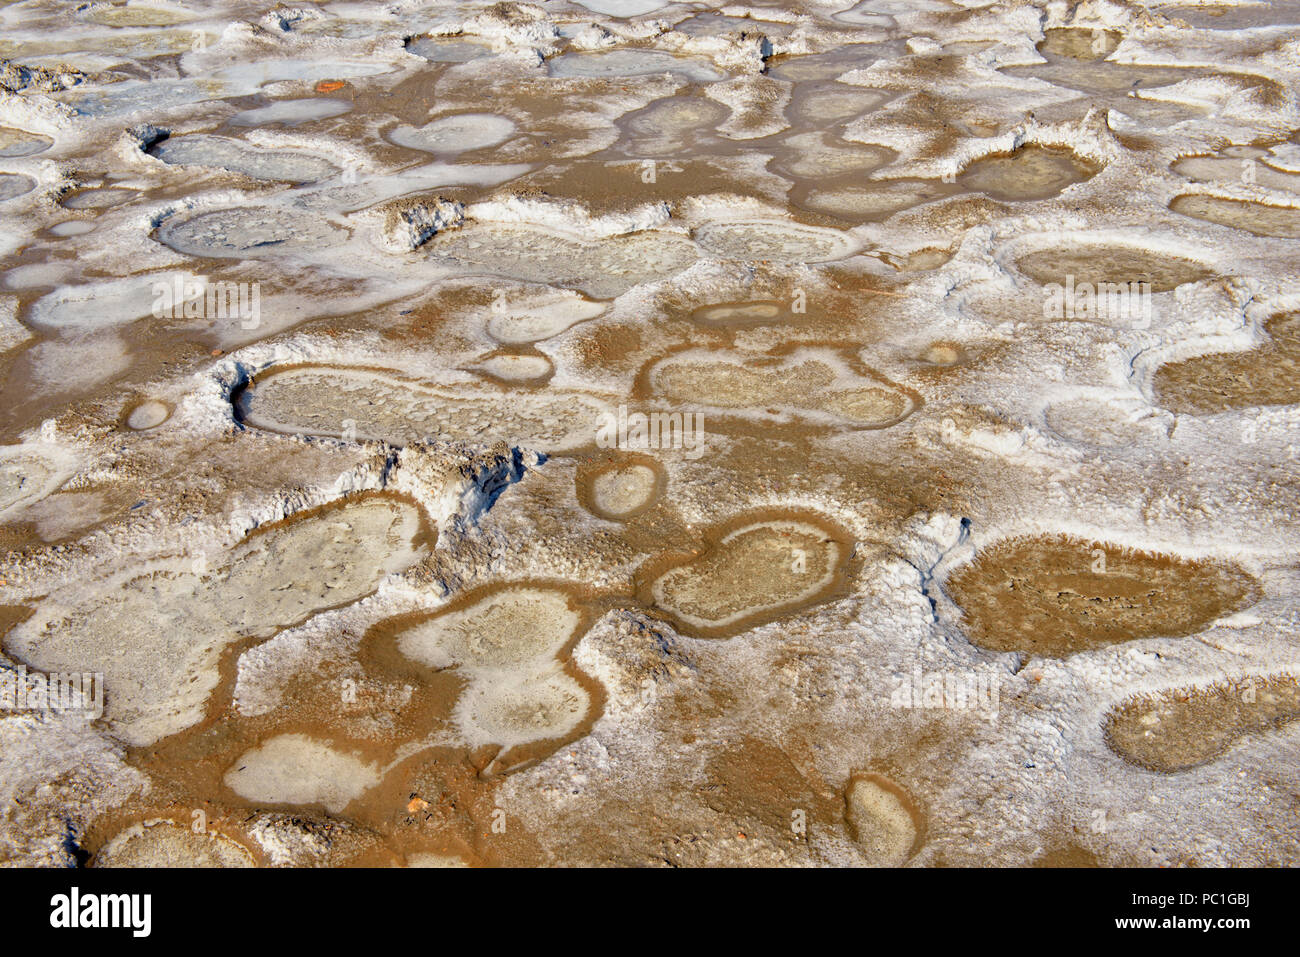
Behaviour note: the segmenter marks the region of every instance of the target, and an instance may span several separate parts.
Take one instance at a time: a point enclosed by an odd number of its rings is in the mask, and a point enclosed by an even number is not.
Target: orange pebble
[[[345,85],[344,81],[330,80],[321,80],[316,84],[315,91],[322,93],[333,92],[342,89]]]

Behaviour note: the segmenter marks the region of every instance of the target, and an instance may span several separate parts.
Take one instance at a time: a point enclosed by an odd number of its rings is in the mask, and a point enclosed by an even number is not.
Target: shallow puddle
[[[506,117],[483,113],[469,113],[439,118],[421,127],[400,126],[387,135],[397,145],[433,153],[452,154],[495,146],[507,140],[516,130],[515,124]]]
[[[689,59],[654,50],[617,50],[603,53],[570,53],[547,60],[548,73],[554,77],[611,78],[663,74],[671,74],[690,82],[702,83],[720,80],[725,76],[706,60]]]
[[[323,98],[307,99],[280,100],[265,106],[242,111],[228,121],[230,125],[240,127],[254,127],[278,125],[292,127],[318,120],[332,118],[350,112],[352,104],[342,100]]]

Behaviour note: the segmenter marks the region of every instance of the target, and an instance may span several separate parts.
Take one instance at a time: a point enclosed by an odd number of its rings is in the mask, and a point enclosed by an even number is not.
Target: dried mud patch
[[[1224,754],[1241,739],[1281,728],[1300,717],[1300,683],[1293,675],[1278,675],[1197,686],[1168,689],[1154,694],[1135,697],[1114,708],[1105,719],[1104,728],[1108,745],[1128,762],[1150,770],[1173,773],[1204,765]]]
[[[1189,560],[1165,553],[1128,551],[1112,544],[1063,536],[1003,540],[980,550],[974,561],[956,570],[945,583],[945,591],[962,610],[964,623],[972,642],[984,648],[1056,658],[1141,638],[1187,636],[1206,628],[1211,622],[1256,600],[1260,592],[1254,579],[1236,566]]]

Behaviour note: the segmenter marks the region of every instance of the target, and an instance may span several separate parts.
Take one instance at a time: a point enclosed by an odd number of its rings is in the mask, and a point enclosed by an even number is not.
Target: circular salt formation
[[[846,796],[846,816],[854,839],[858,842],[872,866],[897,867],[905,863],[916,852],[922,833],[922,824],[919,813],[904,790],[882,775],[870,774],[855,777],[851,780]]]
[[[382,776],[380,768],[302,734],[285,734],[269,739],[260,746],[241,755],[223,777],[224,784],[238,795],[252,801],[279,804],[302,805],[320,805],[335,815],[379,782]]]
[[[641,597],[670,616],[681,630],[700,638],[729,637],[751,627],[774,620],[829,598],[842,583],[852,547],[850,538],[821,521],[782,513],[771,517],[741,518],[705,535],[712,543],[708,551],[685,558],[671,556],[645,567]]]
[[[986,156],[969,164],[956,179],[965,188],[981,192],[995,199],[1009,202],[1039,200],[1054,197],[1070,185],[1087,180],[1098,172],[1098,167],[1086,163],[1068,150],[1029,145],[1007,154]]]
[[[964,357],[963,351],[959,345],[949,342],[935,342],[927,346],[920,356],[921,360],[934,365],[949,366],[959,363]]]
[[[62,198],[61,203],[65,208],[76,210],[104,209],[123,204],[136,195],[136,191],[122,188],[110,187],[78,191]]]
[[[552,77],[624,77],[661,74],[673,74],[691,82],[706,83],[723,79],[723,75],[707,61],[682,58],[665,52],[639,49],[622,49],[599,53],[569,53],[548,61],[548,71]]]
[[[6,127],[0,127],[0,157],[9,158],[23,157],[38,154],[50,148],[54,141],[48,137],[18,129]]]
[[[411,41],[406,48],[411,53],[422,57],[432,62],[460,63],[492,55],[492,50],[482,44],[466,40],[441,39],[428,37],[419,37]]]
[[[516,129],[514,122],[503,116],[484,113],[467,113],[437,119],[421,127],[400,126],[389,134],[390,141],[399,146],[435,153],[458,153],[498,145],[510,137]]]
[[[783,220],[753,220],[705,224],[697,229],[694,237],[701,247],[718,258],[740,260],[756,260],[783,263],[821,262],[844,258],[857,250],[859,244],[848,235],[837,230],[806,226]]]
[[[1274,205],[1203,195],[1186,194],[1173,198],[1169,208],[1179,214],[1219,225],[1240,229],[1258,236],[1289,238],[1300,238],[1300,207]]]
[[[648,463],[632,462],[615,465],[598,472],[587,481],[585,493],[582,497],[593,512],[601,517],[613,520],[624,520],[633,517],[648,508],[661,495],[663,483],[662,474]]]
[[[229,120],[230,125],[250,127],[277,124],[291,127],[303,123],[342,115],[352,109],[352,104],[342,100],[323,98],[281,100],[264,107],[247,110],[237,114]]]
[[[500,353],[488,357],[480,362],[479,370],[488,377],[509,384],[540,383],[550,378],[554,371],[552,363],[546,356],[539,354]]]
[[[718,304],[698,308],[691,313],[691,318],[702,325],[723,327],[734,326],[749,326],[786,321],[791,317],[785,304],[774,300],[756,300],[752,301]]]
[[[167,420],[171,413],[171,409],[166,403],[156,400],[145,400],[134,406],[126,418],[126,424],[131,430],[142,431],[149,430],[157,427]]]
[[[544,670],[571,640],[583,617],[565,592],[551,588],[511,585],[492,589],[483,597],[438,613],[432,617],[401,632],[397,642],[398,650],[407,657],[430,667],[441,668],[455,665],[473,671],[484,670],[494,673],[511,669]]]
[[[525,344],[544,340],[559,334],[575,324],[598,316],[606,310],[606,304],[583,299],[571,293],[558,298],[545,297],[521,303],[504,305],[501,312],[494,312],[487,325],[487,332],[501,344]]]
[[[182,219],[170,219],[154,232],[158,241],[179,252],[191,256],[242,259],[257,259],[311,250],[315,252],[342,244],[347,238],[347,231],[323,219],[296,212],[291,216],[287,210],[263,207],[236,207],[217,210]]]
[[[22,174],[0,173],[0,202],[11,200],[31,192],[36,187],[36,182],[32,177]]]
[[[1169,291],[1180,285],[1212,278],[1216,273],[1204,263],[1158,249],[1101,242],[1082,242],[1075,245],[1034,250],[1019,256],[1015,261],[1016,267],[1027,276],[1043,285],[1055,284],[1064,285],[1072,275],[1076,283],[1147,283],[1152,293]]]
[[[890,180],[867,186],[832,189],[814,189],[808,192],[802,204],[809,209],[852,220],[882,219],[901,211],[938,200],[953,194],[956,187],[937,181],[915,180]]]
[[[93,862],[95,867],[147,868],[170,867],[206,868],[246,868],[256,866],[255,860],[246,848],[217,833],[195,833],[190,827],[171,821],[162,820],[137,824],[119,833],[95,855]]]
[[[77,220],[67,220],[51,226],[49,231],[52,235],[62,238],[74,237],[92,232],[95,228],[93,223]]]
[[[591,697],[580,683],[563,671],[526,677],[516,681],[501,681],[493,687],[484,682],[473,685],[457,707],[458,723],[471,746],[497,744],[507,748],[566,737],[578,729],[591,707]]]
[[[240,140],[202,134],[193,134],[162,142],[150,150],[150,154],[170,165],[192,165],[222,169],[261,180],[300,183],[314,182],[328,178],[338,172],[338,168],[324,159],[301,152],[260,150]]]

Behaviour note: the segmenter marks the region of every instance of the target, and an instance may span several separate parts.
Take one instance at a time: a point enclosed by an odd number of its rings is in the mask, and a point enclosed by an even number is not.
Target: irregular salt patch
[[[245,868],[255,866],[255,861],[247,849],[222,835],[212,832],[195,833],[189,826],[161,819],[132,825],[117,834],[94,855],[94,867],[132,868],[184,867],[189,868]]]
[[[147,745],[198,722],[219,679],[218,666],[227,647],[251,636],[265,637],[325,609],[349,604],[373,592],[386,577],[409,567],[422,554],[420,513],[414,506],[390,497],[372,496],[343,505],[301,513],[249,535],[212,571],[191,558],[153,561],[126,567],[90,584],[90,598],[47,599],[30,618],[4,636],[5,653],[44,671],[95,671],[105,674],[105,717],[116,735],[134,745]]]
[[[566,739],[578,730],[592,708],[591,696],[577,680],[561,670],[549,674],[524,676],[502,681],[490,687],[480,681],[472,684],[456,707],[456,718],[460,730],[472,748],[499,744],[504,750],[541,741]]]
[[[192,288],[201,278],[187,273],[152,274],[62,286],[40,298],[30,307],[26,319],[32,325],[40,329],[90,331],[131,322],[153,314],[159,283],[170,291],[176,279]]]
[[[246,110],[235,115],[228,121],[232,126],[251,127],[277,124],[291,127],[317,120],[336,117],[352,110],[352,104],[342,100],[322,98],[280,100],[263,107]]]
[[[435,669],[459,665],[477,672],[508,670],[534,666],[539,660],[554,659],[571,640],[582,619],[566,593],[552,589],[529,586],[509,586],[490,592],[480,599],[454,609],[439,613],[401,632],[397,640],[398,650],[407,657]]]
[[[245,799],[261,803],[322,806],[331,813],[339,814],[352,802],[379,783],[383,772],[377,766],[302,734],[287,734],[274,737],[240,756],[223,778],[225,785]]]
[[[1130,445],[1142,438],[1150,438],[1158,427],[1168,428],[1151,415],[1148,407],[1129,396],[1107,401],[1091,398],[1082,398],[1052,403],[1044,412],[1046,423],[1053,431],[1072,442],[1108,448]]]
[[[797,91],[786,114],[795,122],[805,121],[821,124],[841,123],[861,116],[876,109],[893,96],[889,91],[848,87],[840,84],[826,86],[818,85],[803,95]]]
[[[775,171],[797,178],[822,178],[854,173],[865,175],[888,164],[895,156],[893,151],[883,147],[852,145],[836,146],[825,133],[805,133],[788,137],[782,141],[782,149],[773,159],[771,165]]]
[[[193,15],[186,11],[167,8],[132,5],[103,6],[92,8],[84,17],[91,22],[117,27],[164,27],[193,20]]]
[[[335,165],[319,157],[297,152],[262,150],[238,140],[202,134],[192,134],[187,136],[166,140],[150,148],[150,153],[169,165],[195,165],[223,169],[258,179],[299,183],[313,182],[331,177],[340,171]]]
[[[872,867],[899,867],[915,854],[921,841],[923,826],[920,815],[910,797],[898,785],[881,775],[869,774],[852,777],[846,793],[846,815],[852,835],[861,847]]]
[[[802,516],[740,518],[705,535],[711,544],[705,552],[684,557],[668,556],[651,563],[641,573],[643,599],[669,616],[680,629],[699,638],[730,637],[757,625],[784,617],[830,597],[840,586],[852,548],[851,539],[825,521]]]
[[[1104,729],[1108,745],[1125,760],[1144,768],[1169,774],[1204,765],[1224,754],[1242,739],[1281,728],[1300,718],[1300,683],[1293,675],[1272,675],[1170,689],[1137,696],[1112,709],[1105,718]]]
[[[1258,600],[1258,585],[1252,577],[1234,565],[1191,560],[1159,552],[1132,552],[1111,544],[1062,536],[1003,540],[980,550],[974,561],[951,574],[943,587],[963,611],[970,640],[982,647],[1056,658],[1113,644],[1151,637],[1180,637],[1200,632],[1216,619]]]
[[[437,438],[489,445],[500,441],[549,453],[572,451],[592,444],[609,409],[603,401],[581,393],[514,392],[485,386],[433,387],[374,370],[312,366],[291,368],[260,377],[240,397],[241,417],[250,425],[279,432],[381,440],[401,446]]]
[[[508,139],[516,129],[514,122],[503,116],[484,113],[467,113],[439,118],[421,127],[400,126],[387,135],[395,145],[428,152],[453,154],[497,145]]]

